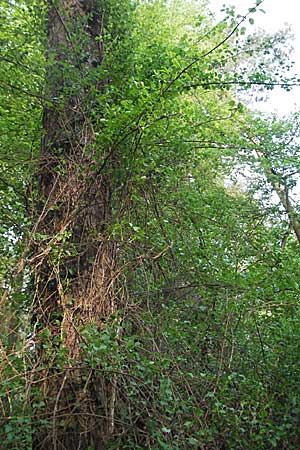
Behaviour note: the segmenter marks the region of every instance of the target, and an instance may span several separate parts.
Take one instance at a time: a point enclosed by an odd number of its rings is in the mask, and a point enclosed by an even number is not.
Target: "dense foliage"
[[[61,332],[54,340],[48,328],[39,326],[35,313],[37,293],[33,279],[39,265],[35,250],[49,248],[54,268],[59,271],[65,258],[72,258],[76,252],[68,228],[58,236],[40,233],[35,226],[40,199],[38,174],[43,110],[47,105],[61,107],[63,99],[48,98],[46,77],[54,61],[46,57],[47,37],[46,26],[47,4],[32,0],[7,1],[0,6],[0,125],[0,192],[1,303],[0,392],[0,447],[9,450],[31,449],[34,430],[44,425],[51,433],[59,419],[45,420],[43,392],[37,392],[38,379],[57,372],[81,371],[87,384],[94,373],[100,372],[115,387],[114,430],[107,444],[107,449],[160,449],[243,450],[296,449],[300,448],[299,332],[299,253],[297,187],[299,176],[299,114],[284,120],[251,112],[244,101],[254,85],[270,89],[275,82],[287,87],[287,47],[282,35],[245,37],[245,24],[252,25],[256,7],[251,8],[245,17],[239,17],[229,7],[227,20],[216,25],[205,1],[125,1],[94,2],[105,11],[101,41],[105,56],[101,65],[83,74],[79,65],[59,67],[67,84],[63,95],[87,95],[84,113],[91,115],[95,140],[92,166],[78,170],[106,171],[112,186],[112,212],[106,231],[109,240],[117,245],[117,267],[115,271],[119,305],[100,332],[95,320],[78,328],[81,339],[81,356],[75,367]],[[74,31],[72,51],[81,59],[80,31]],[[68,292],[68,276],[64,273],[61,289]],[[42,360],[37,357],[39,347],[47,357]]]

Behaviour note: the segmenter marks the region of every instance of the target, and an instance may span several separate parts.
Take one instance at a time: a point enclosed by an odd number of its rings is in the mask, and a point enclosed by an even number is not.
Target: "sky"
[[[296,39],[291,43],[294,47],[294,53],[292,59],[295,61],[294,72],[300,75],[300,28],[299,24],[300,10],[300,0],[264,0],[259,8],[263,9],[265,13],[257,11],[253,17],[255,21],[255,27],[252,29],[259,28],[263,29],[269,32],[275,32],[283,27],[287,24],[291,25],[291,30]],[[300,86],[294,88],[288,93],[279,88],[275,88],[267,102],[261,102],[254,107],[265,112],[275,112],[282,116],[296,110],[300,110]],[[211,7],[218,20],[224,18],[225,13],[220,11],[224,4],[236,6],[236,11],[242,15],[245,15],[251,7],[255,6],[255,0],[210,0]]]

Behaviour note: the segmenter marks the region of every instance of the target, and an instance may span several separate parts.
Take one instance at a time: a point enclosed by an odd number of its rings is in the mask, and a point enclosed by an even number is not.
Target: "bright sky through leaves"
[[[295,61],[294,69],[294,73],[300,74],[300,30],[299,26],[300,8],[300,2],[293,0],[264,0],[259,7],[264,10],[265,14],[259,11],[253,16],[255,21],[255,27],[263,29],[268,32],[275,32],[285,27],[286,24],[290,24],[292,33],[296,38],[291,44],[294,48],[293,60]],[[268,112],[272,112],[276,111],[279,115],[284,115],[296,110],[300,110],[300,86],[292,89],[290,93],[276,87],[271,94],[268,101],[260,103],[254,107],[262,111]],[[211,0],[211,7],[218,20],[223,20],[225,13],[221,11],[223,4],[235,6],[237,12],[243,15],[247,12],[249,8],[255,6],[255,1],[251,0]]]

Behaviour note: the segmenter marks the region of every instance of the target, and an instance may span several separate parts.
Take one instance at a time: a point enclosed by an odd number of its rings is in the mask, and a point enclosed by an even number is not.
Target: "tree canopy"
[[[241,17],[229,6],[225,20],[217,24],[206,0],[151,0],[147,1],[113,0],[6,0],[0,6],[0,166],[1,329],[0,352],[0,447],[9,450],[199,449],[204,450],[264,450],[299,449],[299,275],[299,113],[283,119],[253,111],[253,98],[264,98],[275,85],[289,90],[299,81],[290,74],[290,34],[284,31],[271,35],[252,31],[256,10],[262,6],[259,0]]]

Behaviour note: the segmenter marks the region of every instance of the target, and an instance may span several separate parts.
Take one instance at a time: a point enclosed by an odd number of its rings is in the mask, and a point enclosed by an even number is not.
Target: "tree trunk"
[[[32,260],[35,268],[35,317],[37,365],[44,369],[36,383],[39,393],[33,394],[33,407],[35,418],[33,425],[33,450],[106,449],[106,443],[114,428],[115,383],[104,373],[101,365],[90,368],[84,358],[82,348],[85,344],[81,331],[88,327],[94,327],[99,340],[106,321],[117,307],[114,289],[116,246],[107,236],[107,230],[111,220],[111,192],[109,168],[97,169],[96,150],[91,111],[95,106],[95,97],[93,93],[102,89],[104,84],[94,76],[103,59],[102,30],[104,17],[95,0],[49,0],[48,27],[48,65],[46,94],[50,101],[44,108],[43,120],[44,134],[42,145],[39,172],[39,198],[38,217],[33,231],[35,250]]]
[[[267,162],[265,170],[265,173],[267,180],[271,185],[274,190],[277,194],[290,222],[290,227],[294,232],[296,236],[298,242],[300,245],[300,224],[297,219],[297,215],[291,203],[289,194],[289,190],[287,185],[285,181],[280,179],[280,177],[273,168],[269,166],[268,158],[263,151],[256,149],[256,153],[258,157],[263,161],[264,160]]]

